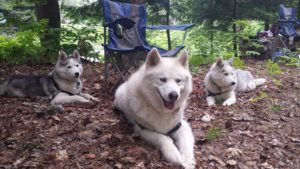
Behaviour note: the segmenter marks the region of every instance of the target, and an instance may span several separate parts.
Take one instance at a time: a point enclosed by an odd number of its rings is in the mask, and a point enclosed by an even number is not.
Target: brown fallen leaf
[[[234,160],[227,160],[229,161],[225,162],[231,166],[233,166],[237,164],[238,163]]]
[[[225,151],[229,154],[228,155],[229,158],[238,156],[243,153],[242,152],[240,149],[232,147],[229,148]]]
[[[96,155],[92,153],[87,153],[89,154],[85,154],[84,157],[86,157],[88,159],[95,159],[96,157]]]
[[[60,161],[64,161],[64,160],[68,159],[68,155],[66,150],[60,150],[57,152],[56,152],[55,156],[56,154],[56,159]]]
[[[212,161],[216,161],[217,162],[222,166],[224,166],[222,167],[226,166],[226,163],[224,162],[219,158],[212,155],[209,155],[208,159]]]
[[[300,143],[300,139],[295,138],[291,137],[289,137],[290,140],[294,142]]]

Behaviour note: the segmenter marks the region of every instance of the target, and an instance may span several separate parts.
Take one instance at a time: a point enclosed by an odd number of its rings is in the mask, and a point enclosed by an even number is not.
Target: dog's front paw
[[[223,106],[229,106],[235,103],[237,101],[233,99],[229,99],[223,102]]]
[[[173,145],[167,145],[162,148],[161,151],[165,160],[169,162],[183,165],[181,156],[179,151],[176,147],[176,146],[172,144]]]
[[[196,164],[195,159],[192,157],[182,157],[183,159],[183,163],[182,164],[185,169],[194,169]]]
[[[212,97],[207,97],[206,99],[208,106],[212,106],[215,105],[215,99]]]
[[[90,100],[94,102],[100,102],[100,100],[98,98],[91,96]]]

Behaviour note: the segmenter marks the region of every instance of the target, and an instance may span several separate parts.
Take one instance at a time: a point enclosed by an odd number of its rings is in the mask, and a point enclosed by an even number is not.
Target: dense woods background
[[[86,57],[95,58],[101,61],[103,56],[103,50],[101,46],[103,39],[103,26],[102,1],[92,0],[73,1],[69,0],[1,0],[0,3],[0,29],[1,33],[0,38],[0,58],[13,63],[36,62],[46,62],[55,60],[57,51],[61,49],[71,51],[76,48]],[[300,4],[298,0],[269,0],[265,1],[253,0],[212,0],[129,0],[123,2],[145,4],[148,12],[148,24],[171,24],[194,23],[197,25],[189,32],[186,46],[188,46],[192,56],[198,56],[191,59],[193,63],[198,64],[212,60],[219,56],[229,57],[233,55],[241,55],[239,48],[239,42],[241,38],[246,39],[252,36],[255,36],[258,31],[268,30],[278,20],[278,8],[280,3],[284,3],[288,6],[296,7]],[[166,48],[173,46],[180,41],[182,36],[181,32],[171,31],[148,31],[147,35],[150,42],[157,44]],[[173,41],[169,42],[166,40],[168,35]]]

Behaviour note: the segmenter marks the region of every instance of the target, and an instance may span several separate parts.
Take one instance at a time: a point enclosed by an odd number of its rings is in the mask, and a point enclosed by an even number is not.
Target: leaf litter
[[[23,98],[14,98],[0,97],[1,108],[0,113],[0,168],[78,168],[82,169],[89,168],[124,168],[177,169],[182,167],[165,162],[158,150],[140,138],[133,135],[133,129],[126,121],[120,112],[114,111],[113,102],[113,96],[105,93],[104,79],[101,73],[104,69],[103,64],[95,63],[86,63],[84,67],[84,89],[101,101],[95,104],[67,104],[62,107],[51,107],[48,100],[34,100]],[[217,168],[266,169],[300,169],[300,127],[299,123],[300,119],[299,102],[300,90],[299,86],[300,76],[298,69],[294,67],[281,66],[284,73],[275,78],[281,81],[282,85],[276,85],[268,73],[265,65],[267,61],[246,60],[246,68],[250,69],[253,74],[267,79],[267,84],[251,92],[237,94],[237,102],[234,106],[224,107],[219,105],[211,107],[206,105],[203,83],[204,76],[211,65],[201,66],[201,70],[193,76],[193,91],[189,99],[189,105],[186,111],[186,118],[192,127],[195,138],[195,156],[197,164],[196,168],[206,169]],[[16,72],[33,73],[50,72],[53,65],[40,65],[30,66],[26,65],[12,66],[0,61],[1,66],[0,79],[1,84]],[[209,141],[205,139],[205,132],[217,125],[220,131],[218,136]],[[110,77],[109,86],[117,81],[117,77],[114,72]],[[253,102],[253,98],[257,98],[263,94],[266,94]]]

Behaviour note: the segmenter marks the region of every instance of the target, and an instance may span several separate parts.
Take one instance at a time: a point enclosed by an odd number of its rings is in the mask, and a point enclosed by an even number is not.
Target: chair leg
[[[108,91],[108,60],[107,56],[108,58],[107,53],[105,49],[104,53],[105,57],[104,55],[105,63],[105,71],[104,69],[105,75],[105,91]]]

